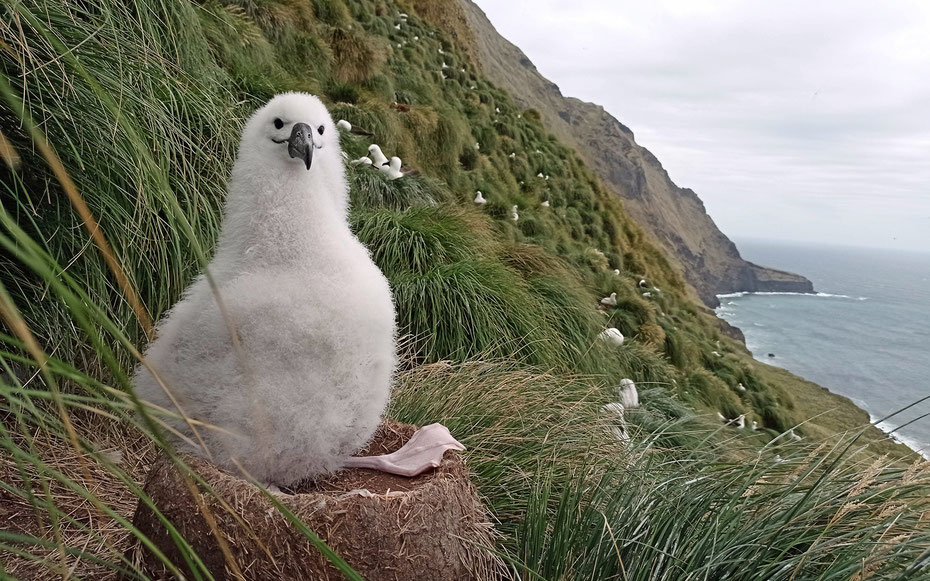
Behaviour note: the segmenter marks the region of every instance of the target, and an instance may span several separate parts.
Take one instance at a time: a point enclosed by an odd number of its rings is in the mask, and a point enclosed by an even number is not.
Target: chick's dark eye
[[[324,132],[325,127],[322,125],[321,125],[318,127],[318,132],[321,136]]]
[[[284,127],[284,122],[279,118],[275,118],[273,122],[276,129],[280,129]]]

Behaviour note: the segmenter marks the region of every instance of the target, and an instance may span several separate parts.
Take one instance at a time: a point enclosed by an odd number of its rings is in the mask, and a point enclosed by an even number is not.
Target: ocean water
[[[817,295],[764,293],[721,295],[718,314],[744,332],[748,347],[759,361],[782,367],[851,399],[876,421],[930,395],[930,254],[888,250],[802,245],[757,241],[738,242],[743,257],[755,263],[803,274],[813,281]],[[884,431],[893,431],[894,437],[930,458],[930,400],[878,424]]]

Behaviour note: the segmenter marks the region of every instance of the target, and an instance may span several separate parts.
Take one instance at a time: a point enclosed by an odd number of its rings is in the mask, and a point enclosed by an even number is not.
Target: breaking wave
[[[787,292],[765,291],[752,292],[743,291],[731,293],[721,294],[716,295],[718,299],[729,298],[736,298],[751,295],[774,295],[797,296],[828,298],[837,298],[864,301],[868,297],[855,297],[848,295],[819,292],[815,293]]]

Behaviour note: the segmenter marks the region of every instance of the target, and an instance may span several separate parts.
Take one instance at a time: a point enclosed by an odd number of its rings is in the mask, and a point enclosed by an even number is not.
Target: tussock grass
[[[337,28],[333,31],[330,43],[333,53],[333,75],[336,81],[343,83],[363,83],[371,79],[383,65],[386,58],[383,50],[373,44],[369,38],[349,30]]]
[[[351,201],[354,209],[362,209],[383,207],[399,210],[420,206],[429,206],[451,201],[452,195],[442,183],[429,177],[408,177],[391,180],[382,173],[369,166],[349,168],[349,177],[352,184]]]

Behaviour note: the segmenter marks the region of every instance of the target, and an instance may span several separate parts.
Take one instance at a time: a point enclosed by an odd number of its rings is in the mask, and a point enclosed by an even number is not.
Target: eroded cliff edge
[[[713,307],[719,304],[715,295],[743,291],[813,292],[812,282],[802,276],[757,265],[743,259],[734,243],[719,230],[695,192],[675,185],[656,157],[635,142],[633,132],[600,106],[563,95],[555,84],[543,77],[525,54],[498,33],[481,9],[470,0],[457,0],[461,7],[461,15],[471,35],[472,57],[494,83],[508,91],[521,106],[538,110],[549,129],[575,148],[585,161],[613,191],[624,199],[627,210],[665,248],[704,303]]]

